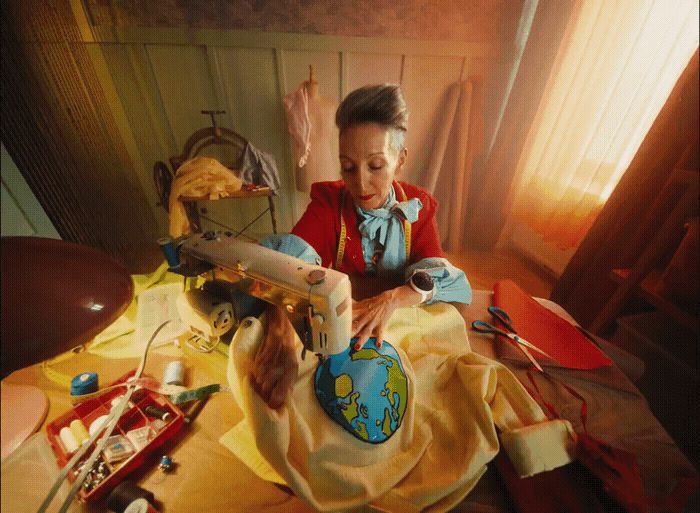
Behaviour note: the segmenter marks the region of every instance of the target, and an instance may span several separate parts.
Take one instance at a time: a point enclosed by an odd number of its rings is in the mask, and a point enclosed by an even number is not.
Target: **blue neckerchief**
[[[381,274],[396,271],[403,267],[407,260],[405,246],[404,219],[411,223],[417,220],[422,204],[418,198],[414,198],[401,202],[397,201],[393,185],[386,200],[382,207],[377,209],[366,209],[355,207],[362,221],[359,226],[366,262],[371,271],[372,256],[378,248],[382,253],[377,265],[377,271]]]

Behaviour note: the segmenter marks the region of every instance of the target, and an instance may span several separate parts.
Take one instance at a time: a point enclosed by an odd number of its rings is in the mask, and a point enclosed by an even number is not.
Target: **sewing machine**
[[[208,232],[202,234],[193,234],[178,244],[183,275],[202,275],[209,281],[224,283],[250,295],[284,308],[291,314],[300,314],[305,318],[302,336],[304,351],[308,350],[321,356],[338,353],[346,349],[352,336],[352,307],[351,286],[348,276],[340,272],[307,263],[297,258],[251,243],[234,238],[230,233]]]

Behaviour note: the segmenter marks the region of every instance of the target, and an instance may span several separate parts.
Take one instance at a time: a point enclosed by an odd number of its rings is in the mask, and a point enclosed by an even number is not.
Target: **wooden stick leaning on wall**
[[[460,250],[464,224],[463,213],[463,208],[470,182],[471,166],[468,166],[468,144],[470,133],[470,116],[472,101],[473,85],[470,79],[462,83],[460,98],[456,115],[457,131],[457,162],[455,170],[454,184],[450,207],[450,214],[453,221],[449,224],[448,251],[455,252]]]

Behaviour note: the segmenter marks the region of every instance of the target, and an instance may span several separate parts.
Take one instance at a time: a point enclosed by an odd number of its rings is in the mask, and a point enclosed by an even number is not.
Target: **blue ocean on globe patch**
[[[370,338],[363,348],[358,351],[353,350],[356,339],[351,340],[347,349],[340,353],[328,356],[319,364],[315,374],[314,387],[316,396],[320,404],[333,420],[360,440],[370,443],[382,443],[392,436],[401,425],[408,402],[408,380],[396,349],[385,340],[379,349],[375,346],[375,338]]]

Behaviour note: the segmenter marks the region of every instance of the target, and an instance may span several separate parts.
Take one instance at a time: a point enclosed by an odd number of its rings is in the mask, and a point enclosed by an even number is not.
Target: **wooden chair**
[[[231,152],[224,161],[220,159],[222,164],[232,170],[240,169],[245,149],[248,144],[248,140],[234,131],[217,125],[215,116],[226,111],[209,111],[203,110],[202,113],[211,116],[212,126],[203,128],[196,131],[187,139],[182,153],[169,159],[171,169],[164,163],[159,161],[154,164],[153,176],[160,202],[164,209],[169,210],[169,196],[173,181],[179,167],[186,161],[198,156],[204,156],[205,148],[223,148]],[[275,210],[273,199],[273,191],[268,187],[257,187],[253,189],[237,191],[221,199],[245,199],[261,197],[267,197],[269,207],[239,231],[238,235],[242,233],[269,210],[273,232],[277,233]],[[202,232],[201,225],[200,212],[197,207],[196,201],[209,200],[205,197],[184,197],[186,214],[194,232]]]

